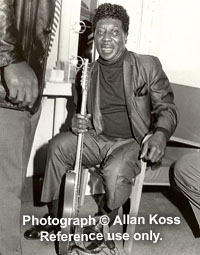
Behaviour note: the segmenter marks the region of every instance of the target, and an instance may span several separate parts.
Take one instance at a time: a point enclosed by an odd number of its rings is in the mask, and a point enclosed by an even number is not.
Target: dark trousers
[[[138,144],[133,138],[129,139],[120,139],[110,140],[102,136],[96,136],[94,132],[86,132],[84,139],[82,162],[84,166],[89,167],[99,164],[103,165],[101,173],[106,194],[106,199],[107,207],[111,210],[118,208],[124,204],[130,195],[132,187],[132,180],[140,171],[140,161],[138,160],[140,148]],[[49,146],[45,175],[42,194],[42,202],[50,202],[58,199],[60,186],[63,175],[69,170],[73,169],[75,160],[77,140],[77,136],[70,132],[62,133],[53,138]]]
[[[24,112],[0,108],[0,255],[22,255],[20,239],[20,224],[21,202],[20,197],[24,179],[26,175],[27,166],[34,135],[40,114],[40,111],[34,115],[30,115],[28,112]]]

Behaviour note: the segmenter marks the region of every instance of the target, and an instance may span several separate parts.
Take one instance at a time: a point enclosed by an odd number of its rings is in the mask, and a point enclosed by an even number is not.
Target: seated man
[[[176,162],[174,170],[175,172],[174,174],[176,183],[185,196],[187,197],[190,203],[200,228],[200,153],[196,151],[196,153],[185,155]]]
[[[59,134],[50,142],[46,167],[42,196],[42,201],[52,205],[54,216],[56,216],[59,192],[62,177],[68,170],[73,169],[76,154],[77,136],[78,132],[85,132],[82,161],[84,166],[90,167],[98,164],[101,165],[103,182],[106,194],[106,198],[101,208],[101,213],[109,215],[111,222],[118,212],[118,210],[127,200],[131,193],[132,185],[132,181],[140,172],[140,162],[139,158],[143,158],[148,161],[155,163],[159,162],[163,157],[167,142],[177,126],[177,110],[173,100],[173,93],[166,75],[163,70],[158,58],[146,55],[141,55],[128,51],[125,46],[127,39],[129,27],[129,17],[125,9],[121,6],[106,3],[99,6],[93,20],[93,28],[95,45],[99,54],[99,58],[91,66],[88,80],[90,81],[88,94],[87,107],[87,115],[83,116],[79,114],[74,115],[72,121],[72,131]],[[39,230],[33,228],[24,234],[29,238],[39,238]],[[141,142],[148,133],[152,134],[150,138],[146,140],[141,149]]]

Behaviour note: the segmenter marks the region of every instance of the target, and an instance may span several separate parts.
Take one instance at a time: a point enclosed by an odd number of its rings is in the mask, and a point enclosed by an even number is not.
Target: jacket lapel
[[[127,53],[124,62],[123,66],[124,84],[125,98],[127,105],[127,109],[128,113],[131,123],[133,131],[134,136],[139,143],[140,143],[144,136],[148,131],[147,127],[143,121],[137,108],[134,91],[135,91],[138,85],[139,75],[138,69],[133,55],[131,56],[132,53],[128,52]]]
[[[90,86],[90,94],[89,99],[90,97],[89,108],[90,111],[93,115],[93,123],[96,133],[99,134],[101,133],[103,129],[103,125],[102,116],[100,110],[100,90],[99,85],[100,87],[99,80],[99,66],[97,62],[94,65],[93,71],[91,75],[91,79],[90,84],[93,86]]]
[[[128,52],[125,57],[123,65],[123,71],[124,83],[125,99],[127,104],[127,108],[129,115],[131,112],[131,106],[130,108],[132,96],[134,96],[134,90],[135,84],[133,80],[132,80],[134,76],[133,77],[134,67],[136,65],[134,65],[131,57],[130,56],[129,52]]]

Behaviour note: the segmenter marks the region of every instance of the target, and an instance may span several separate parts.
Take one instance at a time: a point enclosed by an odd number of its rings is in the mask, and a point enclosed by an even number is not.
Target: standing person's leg
[[[14,255],[22,254],[20,240],[20,224],[21,202],[20,198],[23,180],[26,175],[26,171],[32,143],[40,112],[39,112],[32,116],[27,112],[23,112],[0,108],[0,147],[1,145],[0,154],[0,254],[5,255]]]
[[[200,227],[200,153],[198,152],[196,153],[186,155],[181,158],[176,162],[175,167],[174,175],[176,183],[185,196],[187,197],[191,205],[199,225]]]

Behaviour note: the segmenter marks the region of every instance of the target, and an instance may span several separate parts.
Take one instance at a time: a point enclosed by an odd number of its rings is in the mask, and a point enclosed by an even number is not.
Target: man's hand
[[[141,159],[143,159],[147,161],[151,161],[153,163],[158,163],[162,158],[164,154],[167,142],[167,140],[165,134],[161,131],[156,131],[150,138],[145,141],[142,147],[141,154]]]
[[[73,133],[77,134],[87,132],[88,130],[88,123],[91,116],[91,114],[84,115],[80,114],[74,114],[73,118],[72,119],[72,129]]]
[[[4,79],[9,92],[8,99],[14,104],[18,104],[20,108],[21,107],[27,107],[31,108],[34,104],[38,96],[38,83],[37,78],[34,72],[30,66],[25,62],[21,62],[19,63],[14,63],[5,67],[4,68]]]

